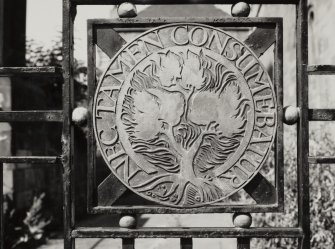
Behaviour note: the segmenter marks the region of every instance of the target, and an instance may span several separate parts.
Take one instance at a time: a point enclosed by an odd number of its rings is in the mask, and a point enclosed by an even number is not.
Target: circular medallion
[[[199,24],[184,23],[161,26],[146,32],[127,44],[114,56],[97,87],[94,102],[93,110],[95,135],[102,154],[111,171],[131,190],[145,198],[163,205],[175,207],[196,207],[210,204],[226,198],[245,186],[258,172],[266,158],[275,137],[277,122],[277,106],[272,82],[266,70],[256,56],[246,45],[219,29]]]

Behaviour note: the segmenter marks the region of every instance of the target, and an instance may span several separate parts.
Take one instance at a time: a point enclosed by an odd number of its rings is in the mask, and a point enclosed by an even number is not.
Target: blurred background
[[[15,248],[33,248],[54,249],[63,248],[62,235],[62,167],[48,167],[25,164],[6,164],[4,168],[4,203],[6,219],[5,230],[8,249]],[[4,66],[62,66],[62,0],[0,0],[0,64]],[[62,81],[58,78],[35,77],[0,77],[0,110],[45,110],[62,108]],[[61,154],[61,125],[54,123],[0,123],[0,156],[14,155],[18,156],[39,155],[49,156]],[[311,168],[311,187],[312,241],[313,248],[335,249],[335,169],[330,165],[316,166]],[[309,64],[335,64],[335,35],[334,31],[335,15],[335,0],[309,0]],[[283,17],[284,23],[284,106],[296,104],[296,76],[295,7],[290,5],[251,5],[250,17]],[[79,6],[74,27],[75,87],[75,98],[76,106],[87,106],[87,20],[94,18],[118,18],[116,6]],[[296,126],[285,126],[284,140],[285,156],[285,214],[255,214],[253,226],[295,226],[297,216],[296,197]],[[151,6],[137,6],[138,17],[187,17],[191,16],[206,17],[229,17],[231,12],[231,5]],[[118,216],[86,216],[86,146],[76,148],[75,154],[76,180],[76,219],[86,224],[99,224],[103,226],[117,226]],[[231,214],[207,214],[205,215],[142,215],[139,219],[139,226],[232,226]],[[335,156],[335,127],[333,123],[312,122],[310,126],[310,155]],[[310,108],[335,108],[335,75],[331,76],[310,76],[310,89],[309,104]],[[229,249],[237,248],[235,239],[195,239],[194,248]],[[109,239],[79,239],[76,247],[82,249],[105,248],[121,248],[121,241]],[[179,240],[175,239],[161,240],[141,239],[136,241],[138,248],[150,249],[179,248]],[[252,240],[254,248],[296,248],[296,240],[258,240]],[[76,127],[75,138],[78,144],[86,144],[85,127]],[[108,65],[108,59],[101,53],[97,58],[97,70],[102,73]],[[273,58],[265,54],[261,59],[271,73]],[[243,37],[251,32],[250,30],[228,30],[238,36]],[[102,164],[102,174],[109,169]],[[129,34],[125,39],[129,40],[135,34]]]

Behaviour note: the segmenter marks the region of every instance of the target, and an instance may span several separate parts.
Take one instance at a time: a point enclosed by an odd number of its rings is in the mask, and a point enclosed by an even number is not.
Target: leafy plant
[[[335,172],[331,165],[316,165],[310,164],[310,193],[311,233],[311,243],[313,248],[318,249],[335,249]],[[296,226],[298,216],[297,203],[297,198],[296,149],[296,134],[291,131],[286,132],[285,155],[284,163],[285,171],[285,211],[283,215],[277,214],[255,214],[254,221],[255,226],[263,227],[272,226],[282,226],[289,227]],[[335,148],[335,143],[331,138],[331,134],[324,132],[327,129],[322,129],[322,135],[315,132],[310,133],[310,155],[326,156],[333,155]],[[297,248],[297,240],[289,239],[272,239],[268,240],[253,240],[254,248],[259,248],[276,249],[281,248],[290,249]]]
[[[45,232],[46,227],[51,223],[52,217],[48,213],[43,206],[43,201],[45,197],[44,192],[40,195],[34,197],[32,205],[25,215],[23,215],[14,208],[14,204],[12,199],[7,195],[4,196],[4,225],[5,223],[4,232],[5,236],[4,241],[4,248],[13,249],[23,249],[34,248],[44,242],[46,237]]]

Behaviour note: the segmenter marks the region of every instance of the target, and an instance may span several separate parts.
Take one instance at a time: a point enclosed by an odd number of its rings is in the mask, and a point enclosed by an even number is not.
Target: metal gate
[[[308,65],[308,31],[307,0],[252,0],[247,2],[251,4],[292,4],[296,5],[297,83],[297,106],[300,111],[297,138],[298,149],[297,153],[298,191],[298,227],[241,228],[217,227],[186,228],[168,227],[160,228],[78,227],[75,222],[74,197],[74,169],[73,158],[74,150],[72,112],[74,104],[73,99],[73,28],[77,5],[119,4],[123,1],[95,0],[63,0],[63,53],[64,57],[63,68],[47,67],[21,68],[14,68],[4,67],[0,68],[0,75],[23,75],[43,74],[53,76],[62,74],[64,82],[63,89],[63,111],[22,111],[0,112],[0,122],[62,122],[63,126],[62,138],[62,155],[55,157],[0,157],[1,166],[5,163],[41,163],[53,165],[59,164],[63,165],[64,215],[64,249],[75,248],[75,238],[121,238],[124,249],[134,248],[136,238],[180,238],[182,249],[192,248],[192,238],[237,238],[238,248],[250,248],[250,238],[298,238],[300,249],[310,249],[309,189],[309,163],[335,163],[335,157],[309,157],[309,121],[335,121],[335,110],[308,109],[308,75],[335,74],[335,65]],[[221,208],[217,207],[194,209],[176,209],[164,207],[138,207],[108,208],[96,206],[93,199],[96,188],[93,181],[89,183],[89,211],[95,213],[118,213],[126,215],[137,213],[165,213],[240,212],[280,211],[283,207],[283,191],[282,184],[283,170],[278,170],[276,177],[275,201],[250,207],[241,207],[237,206]],[[281,62],[281,38],[281,23],[279,19],[254,18],[232,18],[219,20],[209,19],[185,20],[212,25],[244,26],[273,25],[277,42],[276,55],[277,70],[276,78],[279,83],[282,79]],[[184,20],[160,18],[156,20],[127,19],[115,21],[117,25],[124,27],[141,26],[149,26],[172,23],[181,23],[186,21]],[[135,4],[191,4],[195,1],[179,1],[167,0],[158,2],[150,0],[146,1],[131,1]],[[282,160],[282,132],[279,124],[277,134],[277,161]],[[212,1],[196,1],[197,3],[210,4],[233,4],[239,2],[234,0],[222,1],[210,0]],[[90,22],[91,27],[98,25],[105,26],[112,23],[98,22]],[[278,103],[282,104],[281,93],[281,87],[277,88]],[[1,214],[1,237],[3,240],[3,220]],[[94,145],[91,130],[89,147]],[[278,116],[282,119],[282,112],[279,106]],[[257,186],[256,183],[250,191],[252,194]],[[94,89],[90,89],[90,96],[93,97]],[[89,70],[93,70],[92,65],[89,61]],[[255,183],[263,181],[259,178]],[[91,158],[89,162],[91,163],[95,160]],[[2,182],[2,170],[0,177]],[[93,28],[89,31],[93,32]]]

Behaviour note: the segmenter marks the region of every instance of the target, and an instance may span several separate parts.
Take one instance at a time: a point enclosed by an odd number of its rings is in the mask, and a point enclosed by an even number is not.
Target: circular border
[[[197,23],[190,23],[186,22],[184,23],[174,23],[163,25],[156,27],[144,32],[132,39],[120,48],[118,52],[112,57],[108,63],[108,66],[102,75],[96,87],[93,102],[93,126],[95,138],[97,142],[100,151],[103,157],[105,162],[115,176],[131,191],[147,200],[152,201],[160,205],[181,209],[186,208],[197,208],[207,206],[225,199],[234,194],[240,190],[252,180],[262,167],[265,161],[269,157],[269,152],[274,143],[277,131],[278,121],[278,108],[276,96],[276,92],[270,77],[263,64],[249,47],[238,39],[234,37],[222,30],[218,28],[203,24]],[[178,206],[167,203],[163,204],[154,199],[136,191],[132,189],[132,187],[126,184],[122,178],[118,175],[110,165],[105,154],[102,149],[98,135],[97,127],[95,119],[96,119],[96,113],[95,109],[96,105],[96,100],[99,92],[97,91],[100,87],[111,65],[124,49],[140,38],[154,31],[161,29],[181,25],[199,26],[214,30],[215,30],[233,39],[248,50],[252,56],[256,59],[263,71],[267,78],[269,79],[269,83],[272,94],[276,112],[275,111],[276,116],[275,121],[274,130],[271,141],[264,156],[259,164],[257,169],[252,173],[253,176],[248,179],[242,184],[234,191],[224,197],[211,202],[190,206]],[[134,68],[146,58],[146,56],[136,63],[133,67]],[[120,91],[124,82],[124,80],[121,84]],[[122,145],[121,145],[124,151],[125,151]]]

